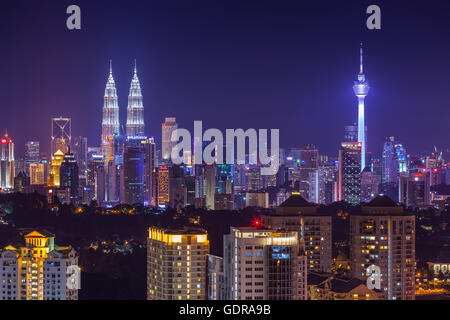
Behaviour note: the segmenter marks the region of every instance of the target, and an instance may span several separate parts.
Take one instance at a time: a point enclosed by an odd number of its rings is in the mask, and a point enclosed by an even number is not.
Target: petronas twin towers
[[[117,92],[112,72],[112,65],[110,61],[110,71],[105,90],[102,121],[102,132],[101,143],[102,153],[106,153],[106,147],[108,144],[109,137],[119,136],[120,134],[119,109]],[[144,136],[144,115],[143,98],[139,80],[137,74],[137,68],[135,62],[133,77],[131,81],[128,98],[126,132],[126,136]]]

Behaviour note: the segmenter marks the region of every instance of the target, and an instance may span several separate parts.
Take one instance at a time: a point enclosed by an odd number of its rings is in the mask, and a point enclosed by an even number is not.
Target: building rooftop
[[[44,229],[38,229],[26,228],[22,228],[24,229],[20,229],[19,232],[21,234],[25,237],[29,237],[33,236],[34,237],[38,236],[49,237],[55,237],[55,234],[52,233]]]
[[[362,284],[365,285],[364,281],[357,278],[351,278],[337,277],[330,273],[324,273],[312,272],[308,274],[308,285],[314,285],[320,288],[325,288],[326,284],[328,284],[331,291],[337,293],[347,293],[351,291]]]
[[[439,251],[438,255],[433,259],[431,259],[430,263],[450,263],[450,249],[446,248]]]
[[[397,203],[387,196],[383,195],[384,196],[380,196],[380,195],[376,197],[364,206],[375,207],[398,207]]]
[[[314,206],[314,205],[305,200],[302,196],[298,195],[291,195],[288,199],[283,202],[279,207],[284,207],[282,208],[289,207],[309,207]]]
[[[164,232],[165,234],[180,235],[192,235],[203,234],[207,234],[207,231],[199,227],[183,226],[174,226],[172,227],[167,227],[163,228],[157,227],[152,227],[150,228],[155,228],[160,230]]]

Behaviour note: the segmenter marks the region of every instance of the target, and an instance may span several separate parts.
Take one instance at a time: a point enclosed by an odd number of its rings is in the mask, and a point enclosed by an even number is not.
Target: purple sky
[[[16,1],[2,2],[0,13],[0,33],[3,44],[0,53],[0,130],[8,129],[16,144],[16,154],[22,157],[25,141],[40,140],[44,151],[49,151],[51,117],[62,116],[72,118],[72,135],[88,136],[88,146],[98,146],[100,139],[103,96],[108,70],[109,59],[113,59],[113,69],[119,96],[121,123],[125,124],[127,97],[135,57],[144,97],[146,132],[160,143],[161,125],[165,116],[175,116],[180,127],[192,129],[194,120],[203,120],[204,128],[280,128],[281,147],[300,147],[308,143],[317,144],[320,153],[336,156],[339,145],[343,138],[343,127],[357,121],[357,102],[351,89],[359,70],[359,43],[363,40],[365,48],[365,72],[372,88],[366,101],[366,122],[368,126],[368,149],[379,156],[385,137],[393,135],[413,153],[431,152],[433,145],[449,149],[450,31],[449,19],[450,5],[449,1],[376,1],[382,11],[382,30],[370,31],[365,28],[366,8],[374,1],[249,1],[245,0],[123,1]],[[66,8],[72,4],[80,5],[82,13],[82,31],[70,31],[65,28]]]

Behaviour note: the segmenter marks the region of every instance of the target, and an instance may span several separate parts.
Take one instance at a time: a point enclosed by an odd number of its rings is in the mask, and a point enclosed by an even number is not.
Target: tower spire
[[[366,144],[365,123],[364,108],[365,110],[364,101],[368,93],[370,88],[368,83],[363,72],[363,48],[361,42],[360,47],[360,72],[358,75],[358,80],[354,84],[353,88],[354,92],[358,99],[358,142],[361,143],[361,171],[365,169],[366,155]]]
[[[364,74],[363,73],[363,45],[361,41],[360,46],[360,75]]]
[[[112,59],[110,59],[110,74],[112,74]]]
[[[137,74],[137,64],[135,58],[134,63],[134,74],[131,81],[128,99],[127,113],[126,132],[126,136],[144,136],[144,112],[142,92]]]

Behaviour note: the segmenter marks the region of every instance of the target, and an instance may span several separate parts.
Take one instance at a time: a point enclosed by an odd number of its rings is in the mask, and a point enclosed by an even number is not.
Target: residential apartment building
[[[303,248],[297,232],[272,229],[259,229],[252,227],[230,227],[230,234],[224,236],[224,268],[227,293],[227,299],[232,300],[307,300],[307,282],[306,259]]]
[[[207,296],[207,256],[209,253],[209,243],[206,231],[201,229],[188,227],[178,228],[166,228],[150,227],[147,244],[147,300],[206,300]]]
[[[383,291],[388,300],[414,300],[415,274],[415,216],[404,212],[403,208],[386,196],[379,196],[363,207],[362,212],[350,216],[350,267],[352,276],[367,281],[367,278],[376,288],[379,279],[379,289]]]
[[[80,275],[78,265],[78,257],[76,251],[71,247],[59,247],[54,244],[54,235],[46,231],[31,231],[24,234],[25,246],[18,246],[8,245],[0,252],[0,300],[77,300],[80,280]]]
[[[295,231],[299,233],[300,237],[304,242],[305,249],[305,253],[307,257],[308,271],[331,272],[332,244],[332,220],[331,216],[322,215],[317,212],[317,207],[308,202],[298,194],[294,194],[276,208],[276,214],[267,214],[261,216],[263,225],[269,228],[281,228],[290,231]]]

